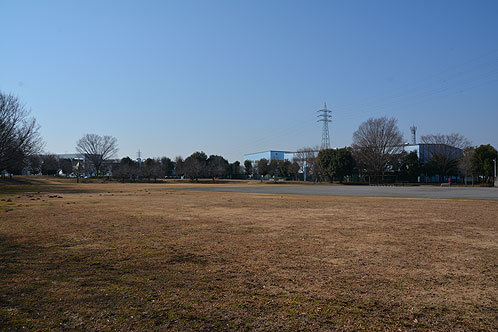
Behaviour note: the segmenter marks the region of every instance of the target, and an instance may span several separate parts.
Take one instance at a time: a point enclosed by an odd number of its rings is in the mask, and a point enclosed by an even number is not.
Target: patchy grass
[[[181,184],[74,184],[54,181],[49,183],[39,183],[37,190],[3,194],[0,204],[0,330],[164,330],[494,330],[497,325],[498,203],[486,201],[300,196],[177,191],[167,189]],[[165,190],[152,190],[160,185]]]

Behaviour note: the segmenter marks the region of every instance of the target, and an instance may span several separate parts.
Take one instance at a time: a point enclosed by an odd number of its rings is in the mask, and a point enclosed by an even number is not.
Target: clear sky
[[[408,142],[410,124],[418,126],[418,134],[460,132],[476,145],[490,143],[498,148],[498,1],[235,1],[44,1],[0,0],[2,42],[0,52],[0,90],[16,94],[25,102],[39,122],[47,151],[54,153],[73,153],[77,139],[87,133],[107,134],[117,137],[120,149],[119,158],[128,155],[134,159],[139,148],[145,157],[188,155],[197,150],[225,156],[231,161],[242,160],[243,154],[269,149],[291,150],[320,144],[321,128],[315,113],[326,102],[333,112],[333,122],[330,126],[331,144],[340,147],[351,145],[353,131],[367,118],[381,116],[395,117]]]

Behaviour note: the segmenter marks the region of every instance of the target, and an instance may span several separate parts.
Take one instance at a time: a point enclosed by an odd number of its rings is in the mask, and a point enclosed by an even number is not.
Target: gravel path
[[[293,194],[314,195],[337,196],[356,196],[379,197],[401,197],[424,198],[450,198],[491,200],[498,201],[498,188],[441,187],[429,186],[409,186],[405,187],[375,186],[337,186],[315,185],[277,185],[245,186],[203,186],[188,188],[182,188],[182,190],[193,190],[227,192],[256,193],[267,194]]]

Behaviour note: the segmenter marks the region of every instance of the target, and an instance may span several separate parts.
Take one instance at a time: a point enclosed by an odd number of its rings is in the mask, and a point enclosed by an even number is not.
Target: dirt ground
[[[143,330],[395,330],[495,330],[498,325],[498,202],[466,200],[303,196],[184,191],[173,190],[181,184],[68,184],[55,181],[19,186],[20,192],[4,189],[0,195],[0,330]]]

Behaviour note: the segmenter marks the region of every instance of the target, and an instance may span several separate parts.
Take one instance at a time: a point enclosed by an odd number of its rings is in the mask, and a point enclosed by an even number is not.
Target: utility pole
[[[331,115],[332,111],[328,109],[326,103],[324,103],[324,109],[319,110],[318,112],[318,116],[319,120],[316,122],[321,122],[323,123],[322,128],[322,134],[321,149],[329,149],[330,147],[330,143],[329,130],[328,123],[332,121],[331,120],[332,116]]]
[[[495,159],[497,158],[493,159],[494,165],[494,186],[497,187],[498,187],[497,170],[497,159]]]

